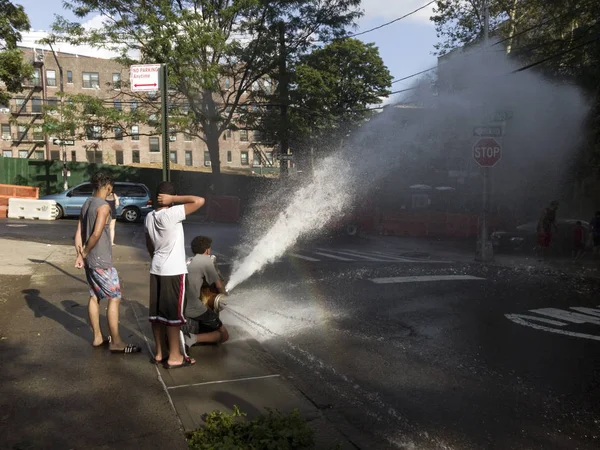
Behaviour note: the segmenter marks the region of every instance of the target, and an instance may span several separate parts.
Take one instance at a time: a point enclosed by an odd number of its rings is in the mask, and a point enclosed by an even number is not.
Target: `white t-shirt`
[[[145,219],[145,229],[150,238],[155,250],[150,267],[150,273],[155,275],[166,276],[188,274],[186,260],[184,234],[182,222],[186,218],[184,205],[178,205],[168,208],[150,212]]]

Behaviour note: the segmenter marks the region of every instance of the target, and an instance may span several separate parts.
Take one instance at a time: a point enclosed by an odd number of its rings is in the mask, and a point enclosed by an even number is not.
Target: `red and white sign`
[[[157,91],[159,88],[159,72],[161,65],[159,64],[149,64],[145,65],[134,65],[130,67],[130,81],[131,91]]]
[[[478,164],[483,167],[493,167],[501,158],[502,154],[502,150],[501,146],[496,139],[487,137],[488,138],[482,138],[477,141],[473,147],[473,157]]]

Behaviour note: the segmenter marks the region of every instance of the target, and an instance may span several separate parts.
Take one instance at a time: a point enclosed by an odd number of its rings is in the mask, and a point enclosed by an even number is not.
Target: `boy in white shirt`
[[[149,319],[152,324],[156,347],[155,357],[151,360],[155,363],[162,362],[166,368],[171,369],[190,366],[196,364],[194,360],[182,354],[179,344],[180,327],[187,322],[184,316],[187,281],[187,269],[183,227],[182,223],[186,217],[201,208],[205,202],[204,198],[195,196],[177,196],[173,184],[164,181],[157,188],[157,209],[148,214],[145,221],[146,244],[152,259],[150,267],[150,288]],[[169,351],[167,356],[163,345],[165,334],[168,342]]]

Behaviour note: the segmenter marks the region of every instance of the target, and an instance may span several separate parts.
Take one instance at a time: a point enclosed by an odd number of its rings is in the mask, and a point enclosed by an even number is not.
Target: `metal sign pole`
[[[162,114],[161,118],[162,126],[162,141],[163,163],[163,171],[162,175],[163,181],[170,181],[170,164],[169,151],[168,108],[167,96],[168,92],[167,83],[167,77],[168,73],[166,64],[161,64],[160,71],[161,108]]]

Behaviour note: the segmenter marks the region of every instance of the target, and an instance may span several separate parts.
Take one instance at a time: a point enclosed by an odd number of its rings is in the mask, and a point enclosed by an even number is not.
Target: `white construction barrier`
[[[43,200],[20,198],[10,198],[8,208],[8,218],[23,219],[54,220],[56,220],[57,215],[56,200]]]

